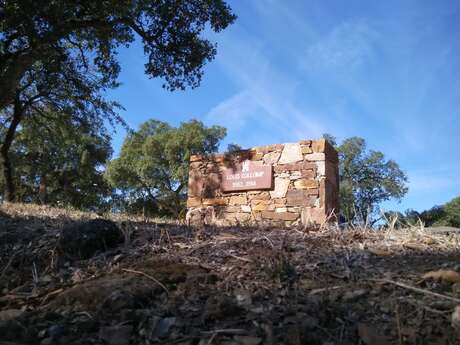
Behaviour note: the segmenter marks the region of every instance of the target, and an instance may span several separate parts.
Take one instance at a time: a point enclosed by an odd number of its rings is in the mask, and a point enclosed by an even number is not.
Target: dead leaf
[[[358,333],[361,339],[365,344],[370,345],[390,345],[390,342],[384,337],[378,334],[375,329],[362,323],[358,324]]]
[[[457,272],[452,270],[440,270],[436,271],[432,271],[425,273],[422,277],[423,279],[427,279],[442,280],[451,283],[460,283],[460,273]]]

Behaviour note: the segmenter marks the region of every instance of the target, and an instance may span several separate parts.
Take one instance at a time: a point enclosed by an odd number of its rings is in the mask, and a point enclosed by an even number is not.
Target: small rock
[[[132,326],[126,325],[121,326],[117,326],[101,327],[99,331],[99,337],[103,340],[109,345],[129,345],[131,335],[132,331]]]
[[[23,311],[18,309],[8,309],[0,311],[0,321],[6,321],[14,319],[18,317],[23,314]]]
[[[237,335],[233,337],[233,340],[239,345],[256,345],[261,344],[262,340],[261,338],[250,336],[241,336]]]
[[[249,291],[241,290],[235,293],[236,303],[237,301],[238,306],[242,307],[246,309],[250,308],[252,304],[252,297]]]
[[[342,300],[348,302],[350,302],[358,299],[364,296],[368,293],[368,290],[364,289],[358,289],[360,290],[348,291],[342,296]]]
[[[40,345],[52,345],[53,343],[54,342],[52,337],[48,337],[44,339],[40,342]]]
[[[159,321],[156,326],[154,332],[155,336],[161,338],[167,336],[169,332],[171,327],[176,323],[176,318],[174,317],[167,317],[169,318],[164,318]]]
[[[61,337],[65,332],[65,328],[61,325],[54,325],[50,327],[49,326],[47,333],[48,335],[54,339]]]

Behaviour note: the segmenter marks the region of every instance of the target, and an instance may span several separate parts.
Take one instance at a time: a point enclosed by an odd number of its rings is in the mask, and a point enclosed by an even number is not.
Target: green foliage
[[[18,132],[16,140],[11,153],[13,163],[15,167],[15,182],[18,201],[70,206],[80,209],[99,209],[103,206],[105,198],[110,196],[111,189],[103,177],[102,171],[106,161],[110,158],[112,151],[110,143],[110,137],[104,132],[103,127],[97,127],[85,122],[74,122],[71,115],[46,109],[41,117],[35,117],[27,118]]]
[[[460,197],[458,197],[453,199],[444,206],[444,208],[446,215],[446,220],[448,225],[456,227],[460,227]]]
[[[116,49],[121,46],[128,46],[138,37],[142,42],[147,60],[144,71],[151,76],[164,78],[168,89],[181,89],[188,85],[197,86],[201,78],[204,63],[212,59],[216,53],[215,45],[200,36],[207,27],[218,33],[232,23],[236,18],[223,0],[191,0],[169,1],[134,0],[120,1],[65,0],[57,1],[52,0],[30,1],[13,0],[1,2],[0,13],[0,100],[0,110],[13,102],[15,91],[28,71],[44,68],[53,69],[52,60],[56,63],[54,70],[63,68],[62,61],[70,59],[79,63],[74,66],[85,70],[91,62],[105,82],[114,81],[119,71],[119,65],[116,59]]]
[[[357,137],[351,137],[343,141],[340,145],[336,145],[339,156],[340,194],[340,203],[341,215],[346,221],[357,222],[374,221],[372,218],[379,209],[379,203],[393,198],[400,199],[407,193],[407,175],[401,170],[396,162],[392,160],[387,160],[382,152],[367,149],[365,139]],[[334,144],[336,139],[329,135],[325,135],[325,138]]]
[[[0,139],[0,150],[6,200],[15,201],[14,178],[14,167],[8,155],[16,133],[25,117],[42,117],[42,109],[52,108],[72,116],[74,122],[85,122],[99,126],[105,122],[123,122],[116,112],[119,105],[104,98],[106,90],[118,86],[117,79],[120,69],[117,59],[117,49],[121,46],[129,46],[137,37],[142,42],[147,60],[144,71],[151,77],[162,77],[165,81],[165,87],[172,90],[198,86],[202,76],[204,64],[213,59],[216,53],[215,45],[201,36],[206,27],[216,32],[223,30],[236,19],[224,0],[191,0],[169,1],[132,0],[124,1],[53,0],[31,1],[12,0],[0,2],[0,122],[5,129]]]
[[[447,226],[460,227],[460,197],[458,197],[441,206],[435,206],[422,212],[418,212],[410,209],[405,211],[404,214],[397,212],[388,212],[387,215],[398,216],[399,223],[403,226],[416,225],[422,222],[426,227],[437,226]]]
[[[194,154],[209,154],[217,151],[219,142],[226,134],[226,130],[222,127],[217,126],[207,127],[200,121],[194,120],[182,123],[179,127],[175,128],[164,122],[154,120],[150,120],[141,125],[138,131],[129,133],[123,144],[119,158],[112,160],[108,166],[106,176],[111,185],[122,192],[127,204],[127,210],[143,199],[143,207],[153,202],[160,213],[177,216],[184,207],[190,156]]]

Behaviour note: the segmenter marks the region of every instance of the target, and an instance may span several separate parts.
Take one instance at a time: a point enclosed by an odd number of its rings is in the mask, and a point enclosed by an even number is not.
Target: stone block
[[[228,206],[224,207],[221,211],[221,212],[225,212],[234,213],[239,212],[241,211],[241,207],[237,206]]]
[[[292,221],[298,219],[300,215],[298,213],[290,212],[281,212],[267,211],[263,211],[262,214],[262,218],[265,219],[277,220],[286,221]]]
[[[270,194],[271,198],[281,198],[285,197],[290,183],[290,180],[286,178],[282,178],[276,177],[274,181],[274,190],[269,192],[271,193]]]
[[[248,203],[248,201],[246,195],[242,194],[244,195],[239,195],[231,196],[229,202],[230,205],[244,205]]]
[[[314,224],[321,225],[325,223],[327,219],[324,209],[320,208],[307,208],[309,207],[302,209],[301,216],[301,220],[302,224],[308,225],[309,224]]]
[[[274,172],[276,173],[280,173],[292,171],[307,170],[311,170],[316,169],[316,166],[314,162],[297,162],[299,163],[287,164],[282,164],[274,166]]]
[[[300,144],[296,143],[289,143],[285,144],[280,158],[278,163],[281,164],[286,164],[298,162],[303,160],[303,157],[301,149]]]
[[[290,177],[289,175],[290,180],[296,180],[302,177],[301,172],[299,171],[293,171],[290,175]]]
[[[262,211],[267,209],[267,206],[271,204],[271,201],[269,200],[262,200],[256,201],[254,200],[251,202],[252,206],[252,210],[255,211]]]
[[[320,177],[325,176],[326,172],[325,163],[324,161],[317,161],[316,164],[317,171],[317,175]]]
[[[279,213],[282,212],[280,213],[284,212],[287,212],[287,208],[285,207],[277,207],[279,208],[275,208],[275,212]]]
[[[247,205],[241,205],[241,211],[246,213],[250,213],[251,211],[251,206]]]
[[[204,183],[202,175],[199,171],[191,170],[189,174],[188,185],[188,196],[193,197],[199,197],[202,195],[204,187]]]
[[[325,151],[326,140],[324,139],[318,139],[320,140],[316,140],[312,141],[312,148],[313,152],[318,153],[324,153]]]
[[[310,195],[304,190],[289,190],[286,197],[286,205],[289,206],[313,206],[315,201],[317,198],[314,196]]]
[[[263,156],[263,160],[264,164],[277,164],[282,153],[275,151],[272,152],[267,153]]]
[[[307,154],[305,155],[305,159],[308,161],[325,161],[325,154],[323,153],[319,153],[315,152],[313,153]]]
[[[202,205],[205,206],[215,206],[213,205],[220,206],[227,205],[227,199],[225,198],[203,198],[202,201]]]
[[[316,173],[315,169],[303,169],[299,171],[302,178],[310,179],[314,179],[316,177]],[[317,163],[319,163],[318,161]]]
[[[187,207],[189,208],[193,207],[197,207],[201,206],[201,198],[191,197],[190,196],[187,200]]]
[[[260,191],[256,193],[258,194],[247,193],[249,194],[248,197],[249,200],[268,200],[270,199],[270,195],[269,192],[260,192]]]
[[[297,189],[317,189],[318,187],[318,181],[310,179],[299,179],[294,181],[294,187]]]
[[[285,205],[286,203],[286,198],[279,198],[277,199],[272,199],[274,203],[276,206]]]
[[[301,148],[302,155],[303,154],[308,154],[313,153],[313,149],[309,146],[302,145]]]

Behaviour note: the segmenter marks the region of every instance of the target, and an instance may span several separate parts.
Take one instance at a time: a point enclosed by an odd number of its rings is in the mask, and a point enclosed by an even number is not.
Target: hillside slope
[[[71,241],[74,249],[79,235],[78,224],[102,224],[85,222],[99,217],[92,214],[78,213],[44,207],[20,205],[2,205],[0,212],[0,344],[201,344],[316,344],[321,345],[362,343],[372,345],[395,344],[460,344],[460,331],[451,326],[451,316],[460,299],[460,235],[450,232],[433,234],[419,229],[400,231],[329,230],[307,231],[303,229],[206,228],[194,229],[175,224],[164,224],[136,219],[111,217],[120,230],[120,242],[96,246],[98,239],[90,240],[95,249],[84,259],[78,251],[69,252],[62,232],[71,226],[75,235]],[[424,277],[425,272],[444,270]]]

